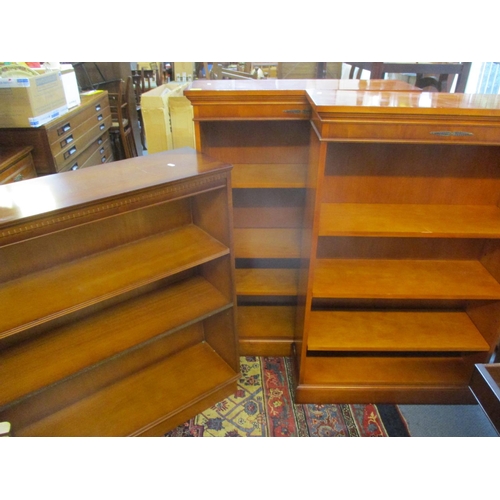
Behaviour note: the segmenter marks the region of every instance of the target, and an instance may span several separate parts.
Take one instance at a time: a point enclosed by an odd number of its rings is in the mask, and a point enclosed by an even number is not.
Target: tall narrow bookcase
[[[385,403],[470,403],[474,400],[468,388],[475,363],[487,363],[500,337],[500,97],[457,94],[307,91],[312,108],[312,131],[299,292],[300,302],[297,333],[298,402]]]
[[[164,433],[235,391],[240,368],[235,327],[234,259],[232,250],[231,165],[211,159],[188,148],[0,186],[0,420],[11,422],[13,436],[152,436]]]
[[[195,81],[184,93],[193,104],[197,150],[233,165],[234,234],[236,267],[236,288],[238,304],[238,334],[241,354],[254,355],[290,355],[294,339],[300,256],[302,223],[304,215],[306,178],[309,149],[311,108],[305,92],[307,88],[324,89],[379,91],[383,89],[406,91],[414,88],[403,82],[379,80],[364,81],[356,80],[230,80],[208,81]]]

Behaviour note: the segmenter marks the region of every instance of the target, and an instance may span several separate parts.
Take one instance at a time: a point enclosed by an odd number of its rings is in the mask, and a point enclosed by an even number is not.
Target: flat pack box
[[[69,109],[77,106],[81,104],[81,99],[78,85],[74,69],[72,65],[64,65],[64,63],[61,67],[61,72],[63,84],[67,105]]]
[[[169,100],[169,108],[174,149],[186,147],[191,147],[196,149],[195,139],[193,106],[189,100],[184,95],[174,97]]]
[[[68,110],[61,72],[51,71],[36,76],[22,77],[0,78],[0,127],[38,127],[66,113]]]
[[[141,94],[141,107],[148,153],[151,154],[186,146],[195,147],[193,114],[193,109],[191,103],[183,94],[184,89],[190,84],[171,82]]]

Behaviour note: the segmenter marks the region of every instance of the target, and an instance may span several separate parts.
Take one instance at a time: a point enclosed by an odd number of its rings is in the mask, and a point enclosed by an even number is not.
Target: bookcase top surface
[[[190,148],[177,149],[96,166],[90,168],[44,176],[16,183],[0,185],[0,227],[24,219],[35,218],[39,215],[68,209],[140,191],[206,174],[214,174],[229,171],[233,166],[213,159]]]
[[[411,90],[418,91],[419,89],[405,82],[397,80],[360,80],[338,79],[268,79],[262,80],[251,79],[247,80],[196,80],[185,91],[185,95],[189,96],[193,96],[198,92],[202,91],[205,95],[209,93],[239,94],[244,93],[271,93],[275,94],[284,93],[293,93],[299,95],[303,95],[307,89],[354,91],[364,90],[371,91],[376,90],[399,91],[404,90],[409,91]]]
[[[437,114],[500,117],[500,96],[495,95],[425,92],[403,92],[381,91],[377,92],[351,91],[339,91],[324,89],[306,89],[307,97],[313,109],[319,113],[339,113],[344,112],[365,114],[372,113],[397,114]]]

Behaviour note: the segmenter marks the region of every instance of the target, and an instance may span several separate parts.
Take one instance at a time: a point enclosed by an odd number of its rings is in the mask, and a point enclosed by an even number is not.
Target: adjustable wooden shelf
[[[239,373],[234,307],[234,261],[233,257],[230,166],[185,149],[112,163],[102,167],[44,177],[0,187],[0,257],[3,264],[0,271],[0,420],[10,422],[14,436],[103,436],[160,435],[235,391]]]
[[[340,92],[307,90],[312,109],[311,158],[307,183],[308,189],[302,256],[299,321],[297,330],[298,402],[452,403],[473,403],[469,386],[475,363],[487,362],[500,338],[500,169],[500,101],[497,96],[474,96],[451,94]]]
[[[365,90],[370,91],[391,90],[397,92],[415,88],[405,82],[378,80],[223,80],[211,81],[201,80],[195,82],[183,93],[193,103],[197,149],[215,158],[233,164],[233,186],[235,254],[236,262],[236,286],[238,301],[238,333],[241,353],[251,355],[290,355],[294,337],[300,259],[301,231],[305,204],[307,167],[309,152],[311,106],[307,99],[306,89],[313,88],[319,90],[335,88],[340,91]]]
[[[499,202],[500,174],[498,169],[500,102],[496,96],[474,96],[416,92],[408,86],[386,81],[276,81],[196,81],[186,93],[193,105],[198,150],[235,165],[233,187],[239,343],[243,354],[288,355],[293,345],[298,367],[298,402],[473,402],[468,386],[474,364],[487,361],[497,343],[500,329]]]

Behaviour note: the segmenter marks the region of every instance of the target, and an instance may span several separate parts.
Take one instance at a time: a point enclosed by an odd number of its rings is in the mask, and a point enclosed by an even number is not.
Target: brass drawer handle
[[[310,113],[309,110],[293,109],[288,109],[290,110],[286,110],[282,111],[285,113],[292,114],[308,114]]]
[[[98,121],[102,121],[103,117],[103,115],[101,114],[99,115],[98,115],[97,119]]]
[[[103,156],[101,159],[101,163],[105,163],[106,161],[106,156]]]
[[[78,169],[79,168],[78,163],[75,163],[71,168],[70,170],[74,171]]]
[[[23,175],[21,174],[19,174],[15,176],[13,180],[15,181],[13,182],[18,182],[22,180],[23,180]]]
[[[99,104],[98,103],[95,107],[96,112],[99,112],[101,109],[101,105]]]
[[[106,126],[105,124],[101,124],[99,128],[101,129],[99,130],[103,130],[107,127]]]
[[[460,131],[436,131],[434,132],[429,132],[433,135],[442,136],[453,136],[457,137],[468,136],[473,136],[474,134],[470,132]]]

